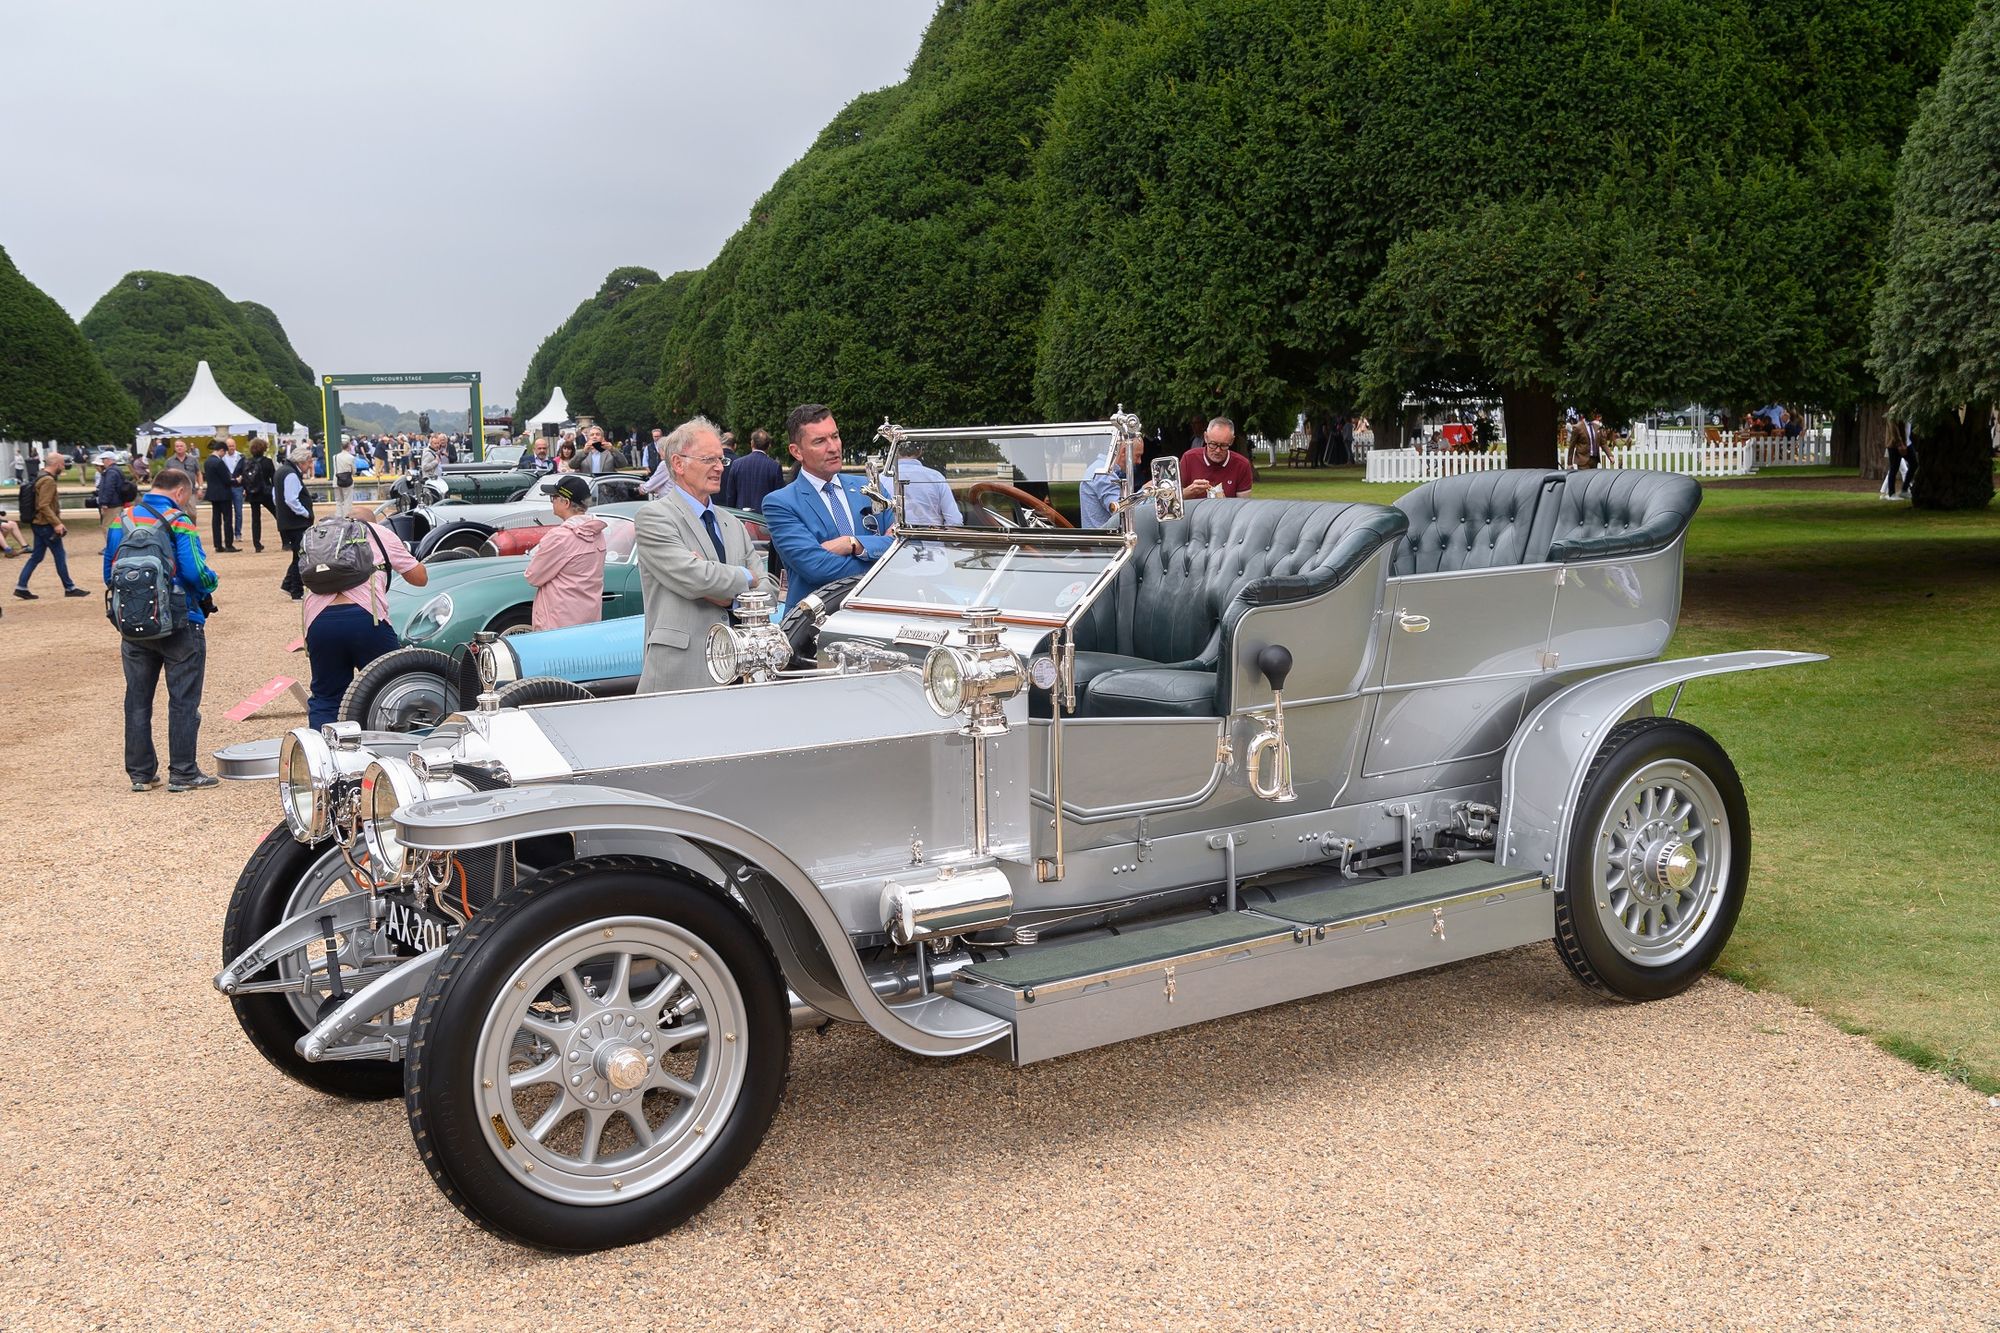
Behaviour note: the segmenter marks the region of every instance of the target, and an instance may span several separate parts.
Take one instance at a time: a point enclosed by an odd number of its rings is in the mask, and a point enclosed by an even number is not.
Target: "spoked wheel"
[[[340,720],[359,722],[365,730],[405,733],[427,733],[458,708],[455,665],[449,655],[433,649],[405,647],[383,655],[356,674],[341,702]]]
[[[383,1060],[308,1062],[295,1050],[295,1042],[318,1021],[332,991],[327,946],[318,940],[281,956],[253,980],[285,982],[284,990],[230,996],[235,1016],[252,1043],[273,1066],[301,1083],[332,1095],[356,1099],[385,1099],[402,1091],[402,1072],[396,1062]],[[222,961],[226,964],[275,926],[313,907],[363,889],[337,846],[329,839],[308,847],[294,839],[282,821],[267,835],[242,872],[225,915]],[[390,946],[375,933],[361,929],[336,931],[332,956],[339,967],[344,991],[351,992],[384,969],[367,965],[368,958],[388,955]]]
[[[525,880],[459,932],[419,1003],[405,1075],[406,1103],[420,1156],[453,1203],[487,1229],[545,1249],[592,1250],[651,1239],[694,1215],[735,1178],[763,1138],[779,1103],[789,1058],[789,1010],[778,971],[754,926],[719,892],[657,864],[624,858],[597,858],[568,864]]]
[[[1741,782],[1727,756],[1712,738],[1693,726],[1669,719],[1645,718],[1622,724],[1609,735],[1586,775],[1565,863],[1565,880],[1555,897],[1556,943],[1563,960],[1586,985],[1615,998],[1646,1001],[1680,993],[1712,965],[1726,943],[1743,904],[1750,857],[1750,827]]]

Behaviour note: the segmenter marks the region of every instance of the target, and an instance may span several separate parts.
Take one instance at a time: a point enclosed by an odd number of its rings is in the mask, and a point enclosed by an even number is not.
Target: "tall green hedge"
[[[138,407],[106,370],[93,349],[61,307],[22,275],[4,249],[0,249],[0,439],[128,446],[139,419]]]

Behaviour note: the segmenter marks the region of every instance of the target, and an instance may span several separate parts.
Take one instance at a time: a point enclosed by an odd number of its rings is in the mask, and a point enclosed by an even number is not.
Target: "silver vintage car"
[[[1430,482],[1392,504],[1185,499],[1171,459],[1134,485],[1138,422],[1123,414],[1102,422],[880,433],[955,485],[971,478],[1037,495],[1040,482],[1116,488],[1107,529],[897,527],[895,545],[843,597],[804,597],[781,629],[754,598],[709,638],[711,689],[501,709],[491,689],[427,738],[299,728],[275,748],[283,818],[248,861],[228,909],[219,987],[255,1046],[284,1073],[336,1096],[404,1098],[421,1159],[452,1203],[484,1227],[534,1246],[582,1251],[650,1239],[693,1216],[741,1172],[779,1107],[795,1027],[847,1021],[925,1057],[986,1053],[1023,1064],[1547,939],[1583,984],[1618,1000],[1653,1000],[1682,991],[1716,958],[1742,908],[1751,836],[1742,785],[1720,746],[1674,714],[1688,680],[1818,659],[1770,650],[1658,662],[1679,614],[1684,534],[1701,496],[1694,480],[1642,471],[1488,472]],[[877,513],[903,509],[911,485],[890,496],[876,476]],[[270,772],[270,760],[242,754],[238,773]]]

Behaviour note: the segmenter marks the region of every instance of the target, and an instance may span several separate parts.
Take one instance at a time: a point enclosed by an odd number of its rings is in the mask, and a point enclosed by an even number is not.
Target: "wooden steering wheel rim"
[[[1047,520],[1053,527],[1074,528],[1073,522],[1047,502],[1011,484],[995,480],[983,480],[970,485],[963,493],[963,499],[968,503],[979,504],[985,495],[996,494],[1004,496],[1018,503]]]

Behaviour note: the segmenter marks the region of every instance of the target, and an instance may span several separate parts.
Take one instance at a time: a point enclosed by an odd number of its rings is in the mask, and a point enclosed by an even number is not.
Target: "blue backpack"
[[[187,594],[176,580],[177,566],[174,537],[169,518],[150,508],[145,511],[159,521],[143,527],[135,523],[131,506],[124,511],[124,532],[110,566],[106,602],[107,619],[127,638],[138,640],[160,639],[171,635],[188,625]]]

